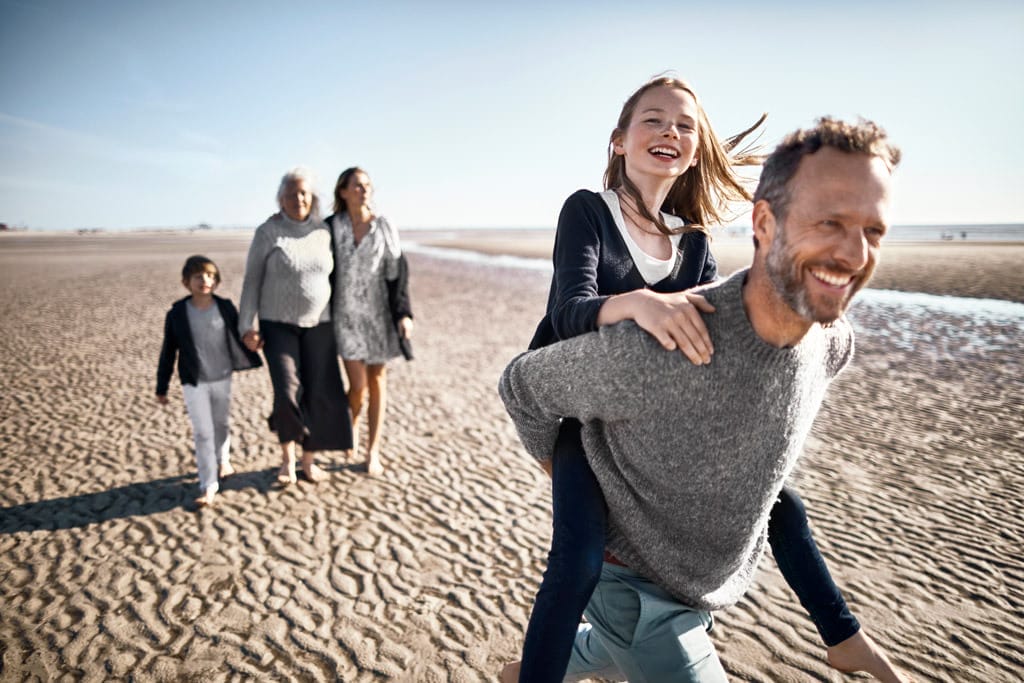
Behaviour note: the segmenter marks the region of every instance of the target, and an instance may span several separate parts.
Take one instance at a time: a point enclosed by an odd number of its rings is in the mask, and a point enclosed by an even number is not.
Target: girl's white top
[[[665,260],[659,259],[644,252],[629,233],[626,227],[617,193],[610,189],[599,193],[607,205],[629,251],[631,257],[642,277],[648,285],[652,285],[662,280],[671,274],[675,266],[676,259],[680,257],[678,249],[681,238],[680,234],[668,236],[672,245],[673,253],[672,257]],[[681,227],[685,224],[684,220],[676,216],[662,212],[661,216],[667,226],[671,228]]]

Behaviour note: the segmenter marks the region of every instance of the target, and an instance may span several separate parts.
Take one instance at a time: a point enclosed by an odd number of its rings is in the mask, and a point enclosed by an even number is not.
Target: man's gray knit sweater
[[[260,319],[292,324],[302,327],[313,327],[330,319],[331,274],[333,270],[333,253],[329,228],[320,220],[314,217],[302,222],[292,221],[282,212],[272,217],[257,228],[249,249],[239,309],[239,333],[243,334],[254,327],[253,322],[257,313]]]
[[[853,332],[845,318],[826,328],[815,324],[796,347],[778,349],[758,338],[745,313],[741,296],[746,270],[698,290],[717,310],[703,317],[716,349],[709,366],[694,366],[679,351],[666,352],[654,338],[630,321],[520,355],[505,369],[498,388],[527,452],[542,461],[553,453],[561,417],[575,417],[583,423],[583,444],[608,506],[608,549],[635,571],[658,583],[688,607],[710,610],[735,604],[747,589],[764,548],[770,509],[797,459],[830,380],[848,363],[853,351]]]

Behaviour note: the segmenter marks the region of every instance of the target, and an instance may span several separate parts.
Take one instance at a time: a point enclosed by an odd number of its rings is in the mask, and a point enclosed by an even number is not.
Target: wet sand
[[[485,681],[517,653],[550,538],[550,500],[545,476],[525,456],[496,396],[496,379],[507,362],[525,347],[547,297],[544,273],[489,267],[411,254],[417,360],[392,363],[384,450],[387,474],[372,480],[338,453],[323,454],[330,480],[279,490],[272,485],[279,453],[263,422],[272,401],[266,369],[235,374],[232,436],[236,475],[226,482],[219,507],[195,511],[196,477],[188,422],[176,379],[166,408],[152,399],[163,317],[171,302],[185,293],[178,280],[184,257],[201,252],[217,260],[226,279],[220,293],[238,299],[249,235],[198,233],[171,235],[0,235],[0,377],[0,680],[202,680]],[[994,349],[956,343],[964,321],[936,316],[918,332],[915,345],[897,344],[886,330],[903,322],[881,309],[857,314],[857,358],[831,389],[796,477],[820,544],[854,611],[875,638],[921,681],[1018,681],[1024,674],[1024,447],[1024,379],[1020,331],[990,320],[979,331],[1009,340]],[[864,681],[829,670],[813,627],[768,556],[743,602],[716,615],[714,637],[732,681]],[[924,291],[998,297],[1021,278],[1019,246],[974,252],[957,244],[954,261],[970,269],[970,277],[931,264],[912,248],[899,259],[887,252],[886,268],[922,273],[915,286]]]

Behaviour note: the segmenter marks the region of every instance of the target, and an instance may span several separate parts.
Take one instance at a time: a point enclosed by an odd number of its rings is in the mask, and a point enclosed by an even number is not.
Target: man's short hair
[[[760,200],[767,200],[777,221],[785,221],[791,196],[788,183],[796,173],[803,157],[814,153],[823,147],[831,147],[846,153],[862,153],[881,158],[891,170],[900,162],[901,151],[889,141],[886,132],[874,122],[859,118],[855,124],[830,117],[819,118],[814,127],[797,131],[790,134],[781,142],[765,161],[758,185],[753,198],[755,203]]]
[[[218,285],[221,280],[219,269],[215,263],[210,259],[201,255],[194,255],[187,258],[182,269],[182,280],[186,282],[196,273],[210,272],[214,273],[215,281]]]

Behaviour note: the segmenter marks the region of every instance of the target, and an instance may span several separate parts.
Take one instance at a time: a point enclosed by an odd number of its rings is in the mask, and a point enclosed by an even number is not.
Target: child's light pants
[[[230,376],[226,379],[214,382],[200,382],[196,385],[183,384],[184,400],[193,430],[200,492],[219,491],[218,476],[218,466],[229,462],[230,440],[230,406],[231,380]]]

